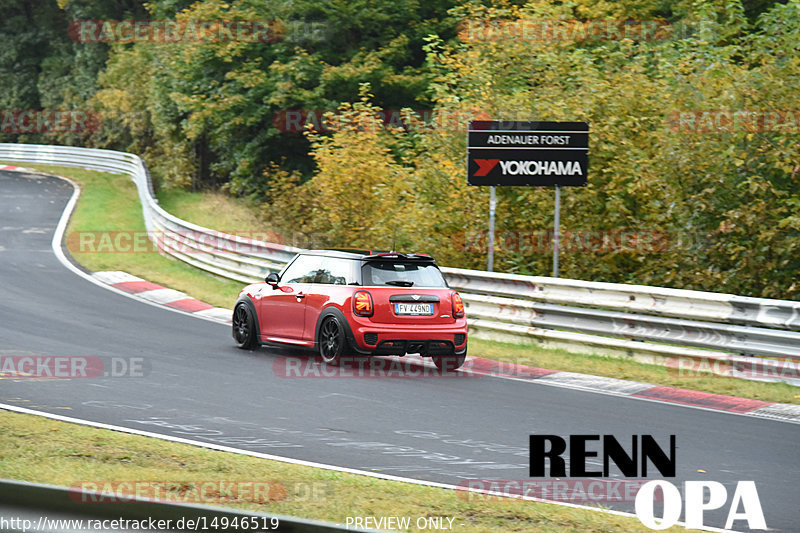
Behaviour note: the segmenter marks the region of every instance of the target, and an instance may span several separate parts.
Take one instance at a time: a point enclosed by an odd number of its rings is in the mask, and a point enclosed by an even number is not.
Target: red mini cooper
[[[298,253],[280,274],[270,273],[264,283],[249,284],[240,293],[233,311],[233,337],[240,348],[251,349],[263,343],[274,343],[311,348],[317,351],[326,363],[336,364],[344,355],[395,355],[418,354],[431,357],[439,369],[454,370],[464,363],[467,350],[467,326],[463,301],[458,293],[450,289],[432,257],[421,254],[385,253],[351,250],[314,250]]]

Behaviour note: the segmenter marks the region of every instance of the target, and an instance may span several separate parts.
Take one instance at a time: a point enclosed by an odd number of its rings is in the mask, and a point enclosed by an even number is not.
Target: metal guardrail
[[[657,315],[787,329],[800,331],[800,301],[790,301],[737,296],[728,294],[647,286],[584,281],[570,279],[495,273],[461,269],[446,268],[449,283],[471,292],[516,298],[522,296],[528,299],[562,304],[604,308]]]
[[[725,294],[644,286],[582,281],[577,280],[495,273],[449,268],[443,268],[450,285],[462,293],[471,317],[513,324],[618,337],[635,340],[722,350],[738,354],[800,359],[800,302],[741,297]]]
[[[116,521],[117,527],[108,526],[105,530],[152,530],[152,527],[135,527],[132,522],[143,524],[158,523],[164,527],[155,526],[161,531],[183,531],[192,530],[229,531],[233,530],[278,531],[290,533],[328,533],[354,530],[343,525],[273,514],[191,504],[160,501],[126,496],[124,501],[115,501],[106,493],[83,490],[76,487],[66,487],[21,481],[0,479],[0,520],[5,521],[0,527],[3,531],[32,531],[61,533],[65,531],[98,530],[92,527],[82,527],[98,521]],[[248,525],[235,528],[234,523]],[[129,527],[122,527],[124,519]]]
[[[160,251],[188,264],[222,277],[246,283],[262,279],[271,271],[281,269],[299,249],[278,244],[262,242],[217,231],[184,221],[172,215],[159,206],[154,194],[149,173],[143,161],[136,155],[117,151],[60,146],[0,143],[0,159],[6,161],[29,162],[76,167],[130,176],[136,185],[143,210],[146,229]]]
[[[704,369],[732,376],[783,380],[800,384],[796,361],[800,360],[800,302],[747,297],[687,290],[497,273],[442,267],[449,285],[461,293],[467,305],[471,334],[481,337],[530,342],[582,352],[628,357],[645,362],[679,366],[681,358],[715,362]],[[106,150],[40,145],[0,144],[0,160],[67,165],[128,175],[136,183],[148,232],[163,253],[215,275],[245,283],[260,281],[271,271],[279,270],[300,249],[222,233],[181,220],[163,210],[155,199],[149,174],[142,160],[136,155]],[[786,374],[786,365],[795,365],[792,372]]]

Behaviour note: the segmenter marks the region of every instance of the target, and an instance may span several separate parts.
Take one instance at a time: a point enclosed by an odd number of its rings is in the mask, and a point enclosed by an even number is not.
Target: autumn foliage
[[[677,1],[477,2],[399,0],[366,2],[175,2],[162,0],[118,14],[119,4],[99,2],[112,18],[141,17],[193,20],[283,20],[286,35],[279,42],[127,43],[70,43],[72,68],[63,73],[52,60],[5,95],[7,109],[57,105],[102,112],[104,128],[92,134],[13,138],[117,148],[143,154],[161,186],[222,189],[260,202],[268,229],[307,236],[306,245],[428,251],[446,265],[485,269],[488,190],[466,186],[466,124],[468,117],[513,120],[587,121],[590,125],[589,186],[562,191],[562,277],[687,288],[775,298],[800,299],[800,63],[800,1],[722,0]],[[547,276],[552,266],[553,189],[499,188],[495,270]],[[334,129],[282,132],[273,118],[291,109],[338,110]],[[66,26],[71,19],[103,17],[74,2],[50,14]],[[380,110],[409,108],[402,123],[384,124]],[[29,47],[4,54],[25,59]]]

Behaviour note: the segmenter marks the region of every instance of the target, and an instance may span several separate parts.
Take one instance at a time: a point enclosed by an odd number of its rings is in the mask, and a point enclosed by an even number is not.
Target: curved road
[[[235,349],[228,327],[144,304],[98,287],[65,268],[51,252],[51,237],[73,188],[56,178],[0,172],[0,355],[91,356],[144,359],[146,376],[61,380],[0,379],[0,403],[242,449],[421,480],[455,484],[471,479],[528,479],[528,438],[531,433],[560,434],[612,434],[624,443],[633,435],[652,434],[663,445],[673,433],[677,441],[677,477],[669,480],[679,486],[682,480],[714,480],[724,483],[731,497],[737,480],[755,480],[769,529],[781,531],[799,531],[797,493],[800,476],[800,425],[547,386],[490,377],[351,379],[286,378],[280,365],[316,365],[313,359],[266,349],[248,352]],[[728,506],[722,511],[706,514],[706,525],[723,527]],[[633,513],[632,502],[612,506]],[[741,520],[733,528],[745,529]]]

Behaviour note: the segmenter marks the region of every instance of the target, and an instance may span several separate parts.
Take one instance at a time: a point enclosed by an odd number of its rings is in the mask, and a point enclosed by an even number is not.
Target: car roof
[[[326,249],[306,250],[299,253],[302,255],[311,255],[360,260],[370,261],[375,260],[382,260],[393,261],[398,260],[403,261],[426,262],[434,262],[434,260],[430,255],[424,254],[413,254],[390,251],[379,251],[363,249],[351,249]]]

